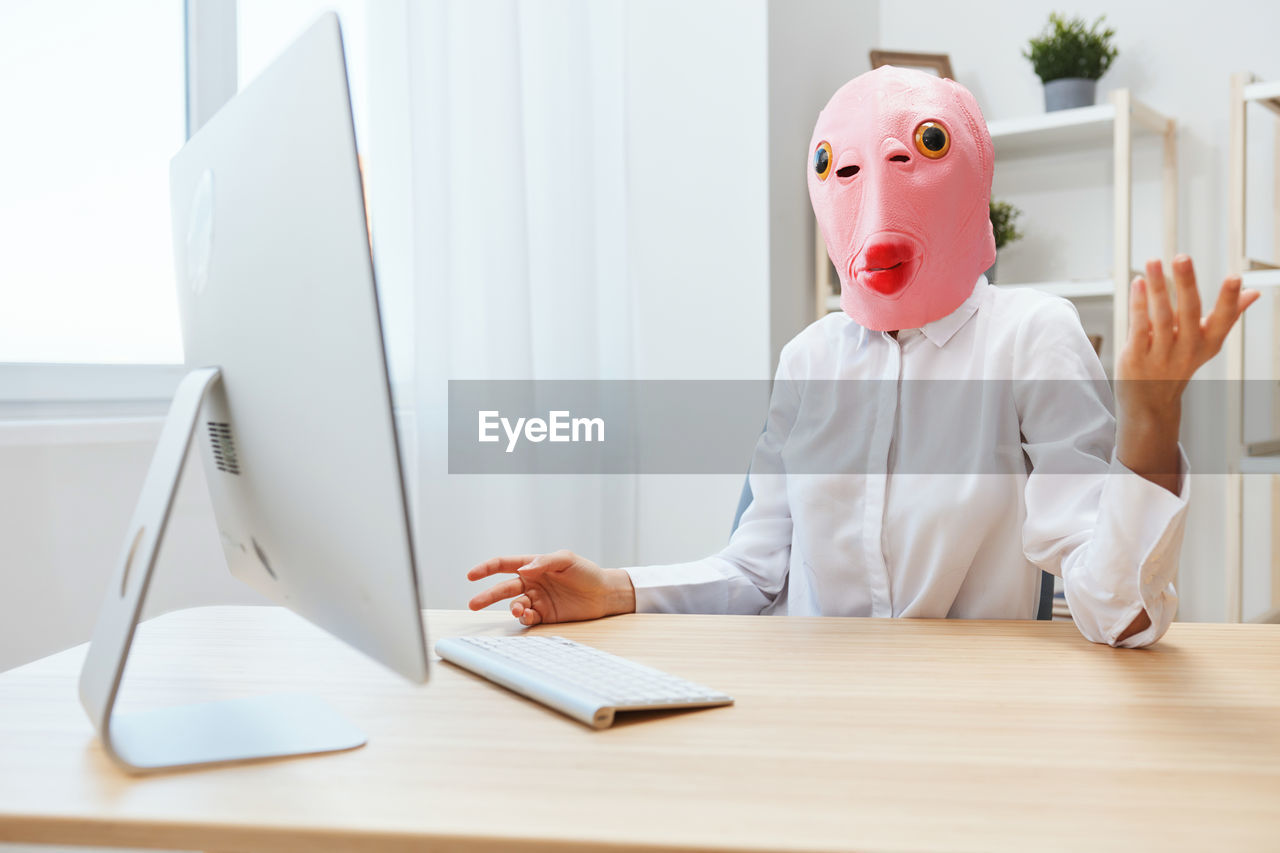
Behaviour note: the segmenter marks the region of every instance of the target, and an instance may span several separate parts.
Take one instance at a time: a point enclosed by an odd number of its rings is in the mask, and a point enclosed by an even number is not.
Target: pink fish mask
[[[969,296],[979,275],[995,261],[995,244],[988,211],[993,168],[993,148],[987,127],[972,93],[957,83],[916,71],[886,66],[858,76],[837,91],[819,116],[811,143],[808,185],[812,205],[830,257],[841,279],[841,307],[858,324],[877,331],[917,328],[950,314]]]

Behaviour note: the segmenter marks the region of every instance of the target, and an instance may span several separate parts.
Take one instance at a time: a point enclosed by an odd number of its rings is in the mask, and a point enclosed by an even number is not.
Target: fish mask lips
[[[881,232],[870,236],[859,251],[851,258],[849,277],[859,285],[883,296],[901,296],[914,281],[922,265],[923,247],[920,242],[911,236],[894,232]]]

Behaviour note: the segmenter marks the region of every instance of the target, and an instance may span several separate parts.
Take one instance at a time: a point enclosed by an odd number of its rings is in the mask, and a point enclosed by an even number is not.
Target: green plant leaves
[[[990,200],[990,216],[997,250],[1012,242],[1020,239],[1024,236],[1016,227],[1016,222],[1023,212],[1009,202]]]
[[[1057,79],[1074,77],[1097,80],[1107,71],[1116,57],[1117,51],[1112,41],[1116,32],[1111,28],[1102,28],[1105,15],[1100,17],[1090,26],[1081,18],[1068,18],[1058,13],[1051,13],[1046,27],[1039,36],[1029,40],[1029,47],[1022,54],[1032,62],[1036,75],[1045,83]]]

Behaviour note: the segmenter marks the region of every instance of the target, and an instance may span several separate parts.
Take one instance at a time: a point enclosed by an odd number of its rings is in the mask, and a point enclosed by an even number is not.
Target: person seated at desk
[[[884,67],[855,78],[837,91],[818,118],[807,177],[813,209],[841,281],[841,312],[830,314],[802,331],[781,352],[768,421],[750,466],[751,503],[725,549],[705,559],[676,565],[605,569],[571,552],[494,558],[469,570],[470,580],[515,573],[470,600],[472,610],[511,598],[510,611],[523,625],[589,619],[633,611],[943,618],[1034,618],[1040,570],[1062,577],[1074,622],[1089,641],[1127,647],[1149,646],[1164,634],[1176,613],[1175,579],[1188,497],[1187,463],[1178,443],[1182,391],[1196,370],[1218,352],[1230,328],[1259,295],[1226,278],[1211,313],[1202,319],[1193,265],[1185,255],[1174,260],[1175,314],[1161,262],[1152,260],[1130,286],[1130,329],[1118,361],[1114,412],[1102,365],[1069,301],[1027,289],[997,289],[980,274],[994,262],[995,248],[988,210],[993,168],[993,144],[976,101],[963,86],[916,71]],[[908,405],[901,388],[934,379],[1007,383],[997,406],[943,425]],[[983,459],[981,470],[923,473],[903,468],[914,449],[939,440],[943,429]],[[816,445],[857,459],[857,474],[798,471],[794,461]]]

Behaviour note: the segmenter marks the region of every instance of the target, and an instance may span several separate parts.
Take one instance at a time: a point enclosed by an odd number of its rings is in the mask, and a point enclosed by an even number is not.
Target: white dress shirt
[[[754,498],[725,549],[714,556],[683,564],[629,568],[639,612],[768,613],[814,616],[1031,619],[1036,615],[1041,569],[1061,578],[1075,623],[1089,641],[1113,644],[1144,608],[1153,624],[1118,645],[1134,647],[1152,644],[1168,629],[1178,605],[1174,587],[1188,495],[1187,463],[1180,450],[1179,496],[1135,474],[1115,459],[1113,401],[1100,363],[1070,302],[1028,289],[1001,289],[980,278],[971,296],[951,314],[919,329],[890,334],[866,330],[842,313],[832,313],[803,330],[782,351],[768,421],[756,449],[749,475]]]

